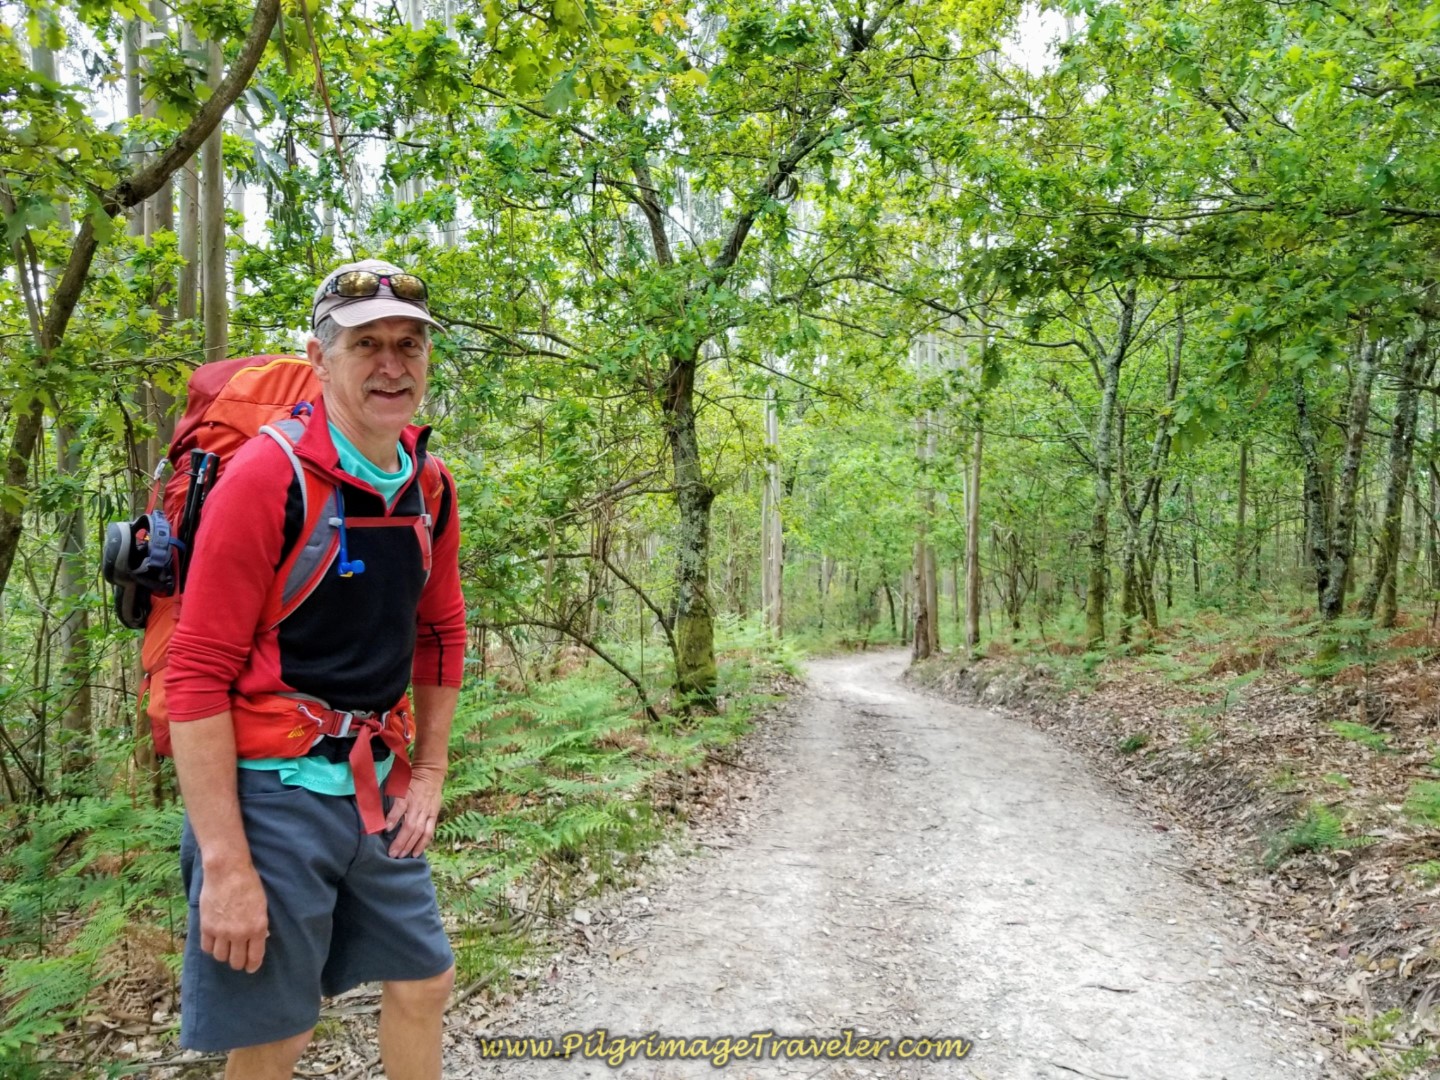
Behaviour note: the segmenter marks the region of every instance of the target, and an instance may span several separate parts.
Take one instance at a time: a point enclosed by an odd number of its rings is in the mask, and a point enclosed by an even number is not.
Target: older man
[[[175,761],[187,812],[181,864],[190,905],[182,984],[182,1046],[229,1053],[226,1080],[288,1080],[316,1025],[321,997],[370,981],[383,982],[379,1048],[389,1080],[436,1080],[441,1074],[441,1021],[455,971],[424,852],[435,830],[466,640],[458,567],[459,527],[453,479],[426,451],[428,429],[411,425],[426,390],[432,320],[425,283],[394,265],[372,260],[337,267],[315,291],[307,356],[324,390],[298,439],[256,437],[237,453],[206,505],[169,662],[167,682]],[[271,606],[278,570],[298,544],[317,491],[334,498],[329,559],[308,595],[279,620]]]

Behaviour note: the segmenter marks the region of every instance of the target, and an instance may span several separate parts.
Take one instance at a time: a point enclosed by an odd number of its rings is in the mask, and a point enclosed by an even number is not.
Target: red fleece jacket
[[[460,533],[453,477],[441,466],[444,490],[434,529],[433,569],[426,580],[420,542],[411,528],[357,528],[348,531],[349,555],[365,560],[365,572],[341,579],[333,566],[311,596],[276,629],[264,628],[260,617],[281,562],[300,537],[302,491],[283,449],[263,435],[248,442],[231,460],[205,505],[176,632],[170,646],[166,688],[171,721],[186,723],[228,711],[232,695],[301,694],[338,709],[385,711],[405,693],[409,684],[460,686],[466,637],[465,610],[458,569]],[[414,516],[425,509],[418,481],[430,429],[408,426],[399,441],[415,463],[412,479],[388,509],[378,491],[340,470],[321,401],[296,447],[297,456],[341,487],[346,517]]]

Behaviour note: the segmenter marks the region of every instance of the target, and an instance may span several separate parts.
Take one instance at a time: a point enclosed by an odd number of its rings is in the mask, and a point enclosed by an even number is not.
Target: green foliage
[[[1430,886],[1440,881],[1440,861],[1432,859],[1413,864],[1408,868],[1414,873],[1421,884],[1425,886]]]
[[[6,913],[6,939],[0,946],[6,961],[0,983],[0,998],[8,1002],[0,1022],[0,1060],[24,1060],[38,1044],[58,1033],[83,1012],[90,993],[119,970],[115,958],[132,926],[182,927],[185,903],[179,887],[178,864],[180,810],[172,805],[157,808],[122,797],[85,796],[41,805],[13,823],[13,843],[0,858],[0,910]]]
[[[1415,821],[1431,827],[1440,827],[1440,781],[1419,780],[1412,783],[1405,805],[1405,813]]]
[[[1146,732],[1141,731],[1129,734],[1119,742],[1117,748],[1120,753],[1127,756],[1136,753],[1149,745],[1152,737]]]
[[[81,953],[57,957],[14,959],[9,962],[0,983],[0,993],[12,1001],[0,1021],[0,1063],[23,1060],[47,1039],[64,1031],[68,1023],[80,1016],[87,998],[104,980],[96,975],[94,954]]]
[[[1293,855],[1306,852],[1320,852],[1332,850],[1349,850],[1368,846],[1378,841],[1377,836],[1348,836],[1342,819],[1334,810],[1320,804],[1311,804],[1300,819],[1291,826],[1271,838],[1265,857],[1266,865],[1272,868]]]
[[[1406,1080],[1428,1065],[1433,1065],[1440,1050],[1440,1043],[1434,1038],[1434,1034],[1400,1008],[1391,1008],[1367,1017],[1347,1016],[1343,1020],[1348,1032],[1345,1039],[1346,1048],[1365,1048],[1383,1063],[1371,1075],[1377,1080]]]
[[[1317,679],[1329,679],[1354,664],[1370,664],[1375,660],[1372,621],[1364,618],[1342,617],[1312,626],[1319,641],[1314,658],[1303,670],[1307,676]]]
[[[1355,742],[1377,752],[1388,752],[1390,748],[1386,735],[1365,725],[1347,721],[1332,721],[1328,726],[1339,736],[1349,741]]]
[[[721,712],[691,719],[668,717],[657,727],[636,710],[633,692],[611,671],[592,665],[518,695],[481,682],[467,690],[453,729],[450,775],[445,788],[446,813],[429,854],[445,910],[452,921],[461,974],[465,980],[505,980],[575,897],[622,881],[641,851],[661,836],[674,819],[655,807],[654,788],[667,773],[682,774],[747,731],[754,711],[771,701],[762,684],[777,673],[796,671],[797,654],[748,623],[725,619],[721,627]],[[170,803],[158,809],[125,797],[90,795],[40,804],[11,822],[11,842],[0,857],[0,909],[5,915],[0,982],[0,1071],[18,1069],[84,1013],[90,994],[124,967],[121,954],[134,927],[168,928],[177,947],[186,914],[178,873],[180,807]]]
[[[735,734],[755,701],[743,674],[778,652],[755,626],[760,508],[773,465],[782,518],[785,638],[845,648],[909,641],[914,565],[921,530],[940,570],[942,645],[960,640],[959,579],[968,545],[981,557],[983,649],[1032,651],[1062,689],[1090,689],[1120,655],[1206,694],[1186,741],[1207,746],[1254,679],[1304,652],[1313,682],[1405,658],[1366,617],[1319,613],[1308,523],[1338,525],[1320,560],[1362,590],[1375,569],[1379,523],[1338,504],[1349,435],[1359,436],[1358,485],[1377,492],[1392,476],[1387,437],[1408,379],[1403,345],[1428,330],[1440,182],[1433,9],[1135,0],[1076,8],[1075,32],[1046,52],[1007,44],[1024,6],[1009,0],[903,0],[861,20],[836,7],[715,0],[683,7],[490,0],[413,27],[397,5],[315,7],[316,60],[290,13],[240,103],[252,133],[225,132],[226,186],[248,191],[246,210],[227,219],[237,294],[229,344],[234,354],[295,347],[316,277],[344,255],[382,255],[423,270],[444,322],[427,409],[459,484],[465,587],[483,685],[466,696],[444,872],[475,940],[504,953],[485,920],[528,873],[614,875],[613,853],[652,834],[635,792]],[[31,475],[0,490],[0,510],[24,516],[0,615],[0,709],[8,801],[45,804],[61,792],[112,792],[118,779],[70,767],[131,736],[99,718],[131,714],[133,651],[93,583],[100,523],[133,513],[158,418],[146,394],[176,392],[199,357],[198,326],[174,312],[183,260],[175,231],[136,236],[96,200],[179,130],[206,97],[204,61],[181,27],[233,54],[254,5],[181,0],[158,19],[144,3],[36,2],[0,31],[4,247],[0,251],[0,439]],[[156,890],[166,842],[118,844],[136,823],[69,804],[70,826],[21,810],[0,881],[24,948],[56,947],[53,912],[127,910],[94,867],[119,859],[131,901]],[[546,688],[581,636],[599,643],[662,704],[676,668],[663,632],[703,579],[702,603],[739,657],[718,669],[720,711],[639,723],[632,693],[587,673]],[[101,242],[63,343],[42,343],[22,286],[55,281],[84,221]],[[142,116],[115,117],[129,29],[141,26]],[[1437,585],[1421,537],[1401,548],[1400,596],[1433,599]],[[1359,431],[1347,419],[1358,355],[1378,341],[1380,375]],[[29,402],[44,408],[39,445],[15,448]],[[88,728],[65,732],[66,708],[93,686]],[[1435,416],[1420,413],[1418,462],[1435,458]],[[1383,733],[1343,722],[1334,731],[1378,752]],[[707,508],[680,527],[675,498],[684,491]],[[60,643],[77,612],[90,621],[67,656]],[[59,540],[76,517],[86,550],[67,553]],[[980,535],[969,535],[964,499],[979,495]],[[494,671],[524,691],[504,705]],[[1319,509],[1304,499],[1310,474],[1322,478]],[[1302,402],[1316,445],[1297,440]],[[1109,614],[1087,629],[1084,603]]]

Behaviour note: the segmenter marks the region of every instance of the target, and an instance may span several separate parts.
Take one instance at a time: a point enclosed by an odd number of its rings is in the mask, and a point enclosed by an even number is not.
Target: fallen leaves
[[[1273,641],[1229,647],[1194,680],[1165,679],[1139,659],[1110,659],[1089,692],[1063,692],[1044,665],[1013,657],[962,664],[947,660],[914,670],[915,681],[967,702],[1006,709],[1080,752],[1149,811],[1152,831],[1179,836],[1195,876],[1230,895],[1253,942],[1289,975],[1290,1004],[1309,1013],[1357,1076],[1386,1068],[1398,1078],[1433,1045],[1440,1008],[1440,862],[1432,873],[1419,869],[1440,858],[1440,834],[1405,813],[1413,782],[1440,780],[1436,743],[1440,720],[1440,664],[1409,660],[1349,672],[1347,679],[1317,686],[1278,666]],[[1303,852],[1265,869],[1264,851],[1312,805],[1331,807],[1343,818],[1347,838],[1369,837],[1368,846]],[[1237,693],[1223,676],[1259,672]],[[1345,737],[1361,724],[1377,738]]]

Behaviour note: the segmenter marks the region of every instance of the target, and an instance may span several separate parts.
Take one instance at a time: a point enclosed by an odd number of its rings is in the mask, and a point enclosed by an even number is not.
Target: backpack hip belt
[[[275,695],[268,700],[244,699],[235,702],[232,710],[238,734],[249,720],[260,719],[273,726],[278,719],[293,726],[288,737],[308,748],[321,736],[354,739],[348,758],[354,780],[356,802],[364,834],[381,833],[385,827],[384,804],[375,766],[373,741],[377,738],[392,751],[394,761],[383,791],[392,798],[405,798],[408,793],[412,770],[406,749],[414,736],[413,717],[407,696],[384,713],[335,710],[314,699]]]

